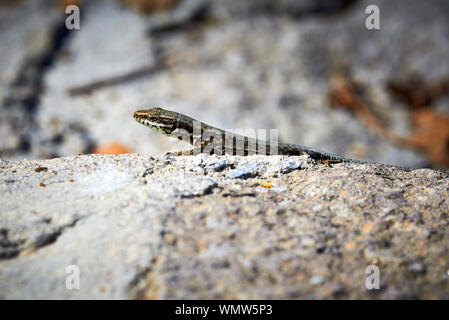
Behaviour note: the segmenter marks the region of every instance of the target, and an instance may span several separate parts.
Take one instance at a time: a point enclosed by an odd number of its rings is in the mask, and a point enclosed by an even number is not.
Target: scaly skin
[[[266,141],[262,141],[232,133],[209,125],[179,113],[158,108],[151,108],[153,109],[140,110],[133,113],[133,117],[136,121],[165,135],[171,136],[175,136],[180,140],[190,143],[194,148],[190,150],[170,153],[172,155],[189,155],[197,153],[242,155],[255,154],[262,154],[271,155],[270,149],[275,146]],[[345,158],[341,156],[312,148],[294,144],[279,143],[277,154],[284,155],[302,155],[307,154],[313,159],[322,162],[338,163],[342,162],[349,163],[367,163],[362,161]],[[226,141],[232,141],[242,141],[241,145],[232,142],[232,146],[226,147]],[[263,146],[265,143],[266,149],[259,148],[259,145]]]

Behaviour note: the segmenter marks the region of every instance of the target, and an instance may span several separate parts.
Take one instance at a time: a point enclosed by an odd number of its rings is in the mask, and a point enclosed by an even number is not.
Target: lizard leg
[[[203,151],[209,142],[210,141],[202,141],[200,145],[191,149],[187,150],[183,150],[179,151],[171,152],[166,153],[166,155],[175,156],[189,155],[193,155],[201,153],[205,153]]]
[[[195,148],[187,150],[183,150],[171,152],[168,152],[164,155],[175,156],[192,155],[197,154],[195,153],[201,152],[200,148],[199,147],[195,147]]]
[[[343,162],[340,160],[333,160],[327,159],[325,160],[319,160],[318,162],[325,165],[326,166],[331,167],[332,164],[337,164]]]

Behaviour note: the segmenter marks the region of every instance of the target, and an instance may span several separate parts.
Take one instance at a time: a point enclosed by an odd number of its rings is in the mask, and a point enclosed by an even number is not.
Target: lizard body
[[[297,156],[306,154],[316,161],[331,163],[366,163],[366,162],[347,158],[321,150],[294,144],[279,143],[275,146],[272,142],[259,140],[240,135],[214,127],[179,113],[159,108],[151,108],[153,109],[140,110],[133,113],[133,117],[136,121],[165,135],[178,137],[176,138],[189,143],[195,147],[191,150],[169,153],[172,155],[189,155],[197,153],[244,155],[253,154],[275,154]],[[231,146],[227,145],[230,140]],[[241,142],[239,146],[237,140]],[[275,147],[277,147],[277,154],[275,148]]]

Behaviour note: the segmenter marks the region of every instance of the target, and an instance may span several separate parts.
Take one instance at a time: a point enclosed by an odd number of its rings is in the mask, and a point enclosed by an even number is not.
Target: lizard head
[[[166,135],[170,135],[177,127],[177,114],[174,112],[162,109],[163,108],[151,108],[153,109],[139,110],[133,113],[133,118],[138,122],[145,126],[149,127],[158,131]]]

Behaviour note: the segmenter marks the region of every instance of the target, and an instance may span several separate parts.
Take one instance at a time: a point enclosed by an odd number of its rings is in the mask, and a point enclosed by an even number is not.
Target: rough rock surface
[[[351,298],[374,299],[423,298],[449,299],[449,178],[447,174],[428,169],[408,171],[376,164],[363,165],[343,164],[328,166],[316,164],[308,158],[279,156],[221,157],[201,155],[188,157],[155,157],[140,155],[105,156],[100,154],[58,159],[16,162],[0,160],[0,299],[23,298],[107,298],[188,299],[241,298],[247,299],[270,298]],[[367,290],[365,269],[370,265],[377,265],[380,271],[380,290]],[[68,290],[65,285],[70,265],[80,269],[80,290]]]

